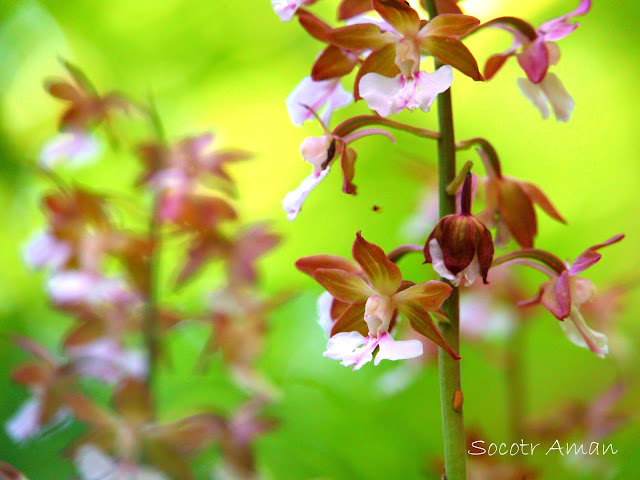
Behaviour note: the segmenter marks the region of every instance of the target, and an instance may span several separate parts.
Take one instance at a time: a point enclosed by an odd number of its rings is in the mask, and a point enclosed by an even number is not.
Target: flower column
[[[447,480],[466,480],[466,446],[462,405],[458,405],[454,409],[454,399],[456,392],[461,391],[460,364],[440,348],[439,353],[439,365],[442,415],[445,456],[445,470]],[[455,213],[455,196],[447,193],[446,188],[456,175],[456,154],[451,95],[450,89],[438,95],[437,104],[440,131],[441,135],[438,141],[438,173],[439,213],[441,217]],[[444,303],[442,308],[447,315],[449,323],[440,323],[440,329],[442,335],[453,350],[459,353],[459,288],[454,287],[449,297]],[[434,0],[426,0],[425,5],[431,19],[437,15],[437,9]],[[436,59],[436,69],[440,66],[440,62]]]

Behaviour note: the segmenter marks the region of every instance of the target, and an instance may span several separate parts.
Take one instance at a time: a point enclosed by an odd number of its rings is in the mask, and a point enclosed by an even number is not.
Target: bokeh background
[[[102,90],[117,89],[143,101],[152,90],[170,137],[212,130],[220,146],[238,146],[256,153],[256,159],[233,167],[240,191],[239,207],[245,220],[270,220],[285,239],[281,247],[261,264],[265,285],[270,292],[296,287],[302,293],[273,316],[266,349],[259,367],[284,393],[274,412],[281,418],[281,428],[257,442],[258,462],[269,479],[392,479],[437,478],[425,467],[442,454],[437,366],[428,366],[404,392],[386,396],[379,387],[379,378],[397,366],[388,362],[355,373],[321,356],[325,341],[316,323],[315,298],[320,289],[292,266],[297,257],[324,252],[348,256],[355,232],[361,229],[367,239],[387,248],[409,241],[402,227],[416,207],[424,184],[409,165],[435,163],[435,144],[399,133],[395,147],[381,136],[360,141],[356,179],[358,196],[342,195],[338,171],[313,193],[295,223],[287,223],[279,202],[309,171],[297,152],[302,138],[322,132],[312,121],[299,128],[290,123],[283,99],[309,71],[320,46],[294,22],[281,24],[267,0],[219,1],[156,0],[152,1],[1,0],[0,11],[0,330],[24,333],[54,347],[70,322],[49,308],[41,274],[27,271],[21,259],[24,242],[43,225],[38,200],[47,184],[32,172],[41,144],[54,134],[61,105],[47,96],[42,87],[43,78],[64,73],[57,57],[66,57],[82,67]],[[483,136],[495,143],[507,174],[529,180],[543,187],[570,223],[565,227],[541,215],[537,245],[567,259],[621,231],[628,239],[605,252],[605,259],[587,274],[601,288],[639,276],[640,148],[638,142],[640,3],[597,1],[577,32],[561,42],[562,62],[554,69],[578,104],[569,125],[543,119],[519,92],[515,79],[522,74],[513,60],[493,81],[482,85],[457,74],[453,88],[457,137]],[[589,399],[611,385],[619,375],[637,373],[638,361],[620,367],[613,359],[602,360],[568,342],[548,312],[540,309],[532,320],[525,346],[526,384],[531,417],[543,418],[571,399]],[[501,343],[462,346],[466,420],[490,442],[507,439],[505,382],[500,359]],[[170,336],[176,364],[163,378],[162,405],[168,414],[202,404],[224,409],[240,400],[227,381],[213,373],[202,378],[193,373],[191,360],[180,354],[203,342],[197,330],[179,329]],[[79,429],[73,424],[24,445],[14,445],[0,428],[0,458],[22,469],[32,480],[74,478],[73,465],[58,454]],[[463,3],[467,12],[483,20],[502,15],[522,16],[536,24],[575,8],[575,0],[524,2],[505,0],[470,0]],[[79,181],[117,190],[133,177],[133,156],[107,150],[98,164],[79,173]],[[640,463],[640,423],[633,421],[607,440],[620,452],[609,460],[617,466],[616,478],[636,478]],[[0,423],[4,423],[28,395],[8,382],[9,369],[26,355],[5,345],[0,356]],[[562,457],[541,455],[532,461],[544,467],[543,479],[601,478],[576,472]],[[638,351],[640,299],[637,290],[630,295],[624,315],[614,320]],[[497,32],[478,35],[468,43],[479,59],[510,46],[508,36]],[[202,303],[202,286],[215,285],[218,271],[213,267],[176,300],[185,305]],[[433,277],[431,270],[414,259],[401,264],[408,277],[418,281]],[[436,129],[436,115],[401,113],[399,120]],[[337,2],[324,0],[313,8],[320,15],[332,20]],[[624,407],[634,417],[639,411],[637,384]],[[360,103],[335,113],[335,121],[367,110]],[[540,276],[526,274],[524,280],[533,294]],[[467,151],[459,159],[475,159]]]

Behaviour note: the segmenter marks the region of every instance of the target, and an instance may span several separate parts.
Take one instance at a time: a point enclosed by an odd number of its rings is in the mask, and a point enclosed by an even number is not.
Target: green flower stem
[[[462,408],[454,409],[454,397],[457,391],[461,391],[460,362],[453,359],[444,349],[439,349],[439,366],[445,461],[446,480],[466,480],[466,443]],[[447,186],[456,178],[456,154],[451,93],[450,89],[439,95],[437,101],[440,136],[438,143],[438,174],[439,208],[441,217],[455,213],[455,196],[447,194]],[[440,323],[441,334],[453,349],[459,353],[459,288],[454,288],[450,296],[441,308],[448,315],[449,323]],[[434,0],[426,0],[425,4],[431,19],[438,14]],[[436,61],[436,69],[441,65]]]
[[[523,358],[526,339],[526,321],[520,318],[516,322],[510,336],[507,347],[505,364],[506,366],[505,374],[506,378],[507,402],[508,417],[510,433],[514,442],[518,442],[525,438],[525,426],[526,396],[524,380]]]
[[[153,202],[152,212],[149,220],[148,237],[150,248],[149,256],[147,260],[147,280],[146,303],[142,329],[144,341],[148,356],[148,361],[146,381],[150,400],[150,420],[155,419],[157,408],[154,392],[156,383],[160,351],[160,343],[158,327],[159,310],[158,305],[158,276],[162,239],[159,221],[159,211],[162,199],[160,193],[156,193]],[[149,114],[153,129],[158,141],[164,144],[166,143],[166,135],[154,102],[151,97]]]

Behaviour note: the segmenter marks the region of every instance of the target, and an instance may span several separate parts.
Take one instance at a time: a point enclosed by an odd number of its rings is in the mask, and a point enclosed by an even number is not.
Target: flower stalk
[[[525,438],[526,396],[525,383],[524,356],[526,344],[527,331],[527,325],[521,317],[515,323],[507,346],[505,368],[507,396],[507,407],[510,434],[515,442]]]
[[[454,406],[454,398],[457,391],[461,391],[460,362],[451,357],[440,348],[439,353],[439,367],[446,476],[447,480],[466,480],[466,445],[462,407],[456,410]],[[440,137],[438,141],[438,174],[439,214],[441,218],[456,212],[455,195],[450,195],[447,191],[447,187],[456,178],[456,149],[451,94],[450,89],[438,95],[437,103]],[[439,323],[440,331],[453,350],[460,353],[459,304],[459,290],[455,286],[442,307],[448,318],[449,323]],[[437,9],[434,0],[426,0],[425,5],[431,19],[437,15]],[[436,69],[442,64],[436,59]]]
[[[162,203],[162,192],[154,193],[153,204],[148,229],[149,256],[147,260],[147,282],[145,311],[142,328],[145,347],[148,355],[148,367],[146,379],[146,384],[150,399],[149,414],[151,420],[155,418],[156,410],[154,389],[157,379],[157,373],[160,350],[158,326],[158,271],[162,237],[160,233],[160,211]],[[158,141],[164,144],[166,143],[166,135],[153,98],[150,98],[150,107],[149,114],[153,129]]]

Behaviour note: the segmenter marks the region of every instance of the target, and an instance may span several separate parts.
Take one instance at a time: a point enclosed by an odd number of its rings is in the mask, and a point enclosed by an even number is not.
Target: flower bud
[[[461,213],[449,215],[442,218],[428,238],[424,247],[425,263],[432,263],[435,271],[444,278],[450,280],[453,285],[471,285],[479,275],[483,278],[483,283],[487,283],[487,274],[492,262],[494,250],[493,241],[491,234],[487,227],[470,213],[471,207],[471,178],[469,174],[463,186],[461,202]]]

